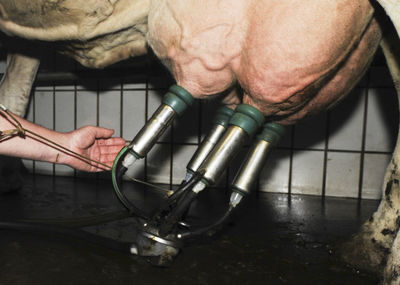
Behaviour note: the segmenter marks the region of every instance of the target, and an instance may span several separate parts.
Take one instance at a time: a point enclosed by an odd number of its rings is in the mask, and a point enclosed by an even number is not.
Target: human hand
[[[125,144],[125,140],[122,138],[111,138],[115,130],[100,127],[86,126],[66,134],[67,146],[68,144],[70,150],[94,160],[99,161],[110,166],[112,166],[116,156]],[[78,157],[73,155],[65,154],[64,160],[60,162],[68,165],[78,170],[90,172],[97,172],[107,170],[105,167],[93,162],[90,164]]]

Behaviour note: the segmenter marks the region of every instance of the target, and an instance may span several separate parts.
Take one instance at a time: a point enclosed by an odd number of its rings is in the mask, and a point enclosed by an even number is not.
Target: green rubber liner
[[[217,113],[214,119],[214,123],[217,124],[227,127],[228,124],[230,119],[234,113],[234,110],[225,106],[221,106],[217,111]]]
[[[263,113],[254,107],[250,105],[246,104],[240,104],[235,110],[235,112],[229,122],[229,125],[237,126],[243,129],[249,136],[253,136],[257,131],[263,124],[265,120]]]
[[[283,125],[273,122],[268,122],[264,124],[263,129],[259,135],[257,135],[257,139],[263,140],[267,141],[273,145],[276,145],[280,139],[284,134],[286,129]]]
[[[165,104],[171,107],[179,116],[183,114],[186,109],[193,104],[194,100],[194,98],[187,90],[180,86],[176,85],[172,85],[169,89],[168,91],[163,98],[163,104]]]

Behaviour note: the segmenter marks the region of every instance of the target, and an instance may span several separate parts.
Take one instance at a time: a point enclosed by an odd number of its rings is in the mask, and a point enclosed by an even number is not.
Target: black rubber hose
[[[123,176],[127,170],[127,168],[122,165],[121,164],[121,159],[125,157],[125,156],[129,150],[127,146],[120,151],[120,152],[114,162],[112,169],[112,179],[114,191],[120,201],[128,210],[130,214],[148,220],[149,218],[144,211],[137,207],[127,199],[127,198],[122,192],[119,187],[122,181]]]
[[[201,180],[202,176],[202,174],[196,172],[189,181],[183,183],[168,199],[168,204],[170,205],[172,204],[188,190],[191,190],[194,185]]]
[[[174,227],[178,222],[182,220],[183,215],[186,214],[189,207],[193,200],[197,197],[197,193],[194,192],[190,190],[184,194],[175,208],[173,208],[171,212],[166,216],[164,220],[162,220],[159,226],[159,235],[162,237],[166,236]]]
[[[209,236],[213,235],[212,231],[216,232],[217,228],[221,227],[230,217],[233,212],[234,207],[230,206],[228,209],[217,221],[210,225],[205,227],[199,228],[195,230],[189,230],[179,233],[178,234],[182,240],[186,240],[195,238],[208,233],[208,237]]]
[[[170,213],[173,208],[182,201],[187,191],[192,189],[194,185],[201,180],[202,176],[200,173],[195,173],[189,181],[184,181],[175,192],[171,195],[163,206],[158,210],[156,212],[153,216],[153,221],[158,224],[161,219]],[[187,210],[182,216],[183,216],[187,213],[188,209]]]

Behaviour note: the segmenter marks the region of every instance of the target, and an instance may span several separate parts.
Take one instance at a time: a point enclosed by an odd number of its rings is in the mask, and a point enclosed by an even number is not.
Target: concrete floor
[[[205,240],[184,249],[170,268],[158,268],[134,257],[65,235],[0,229],[0,285],[35,284],[225,284],[377,284],[378,278],[372,274],[348,267],[341,262],[335,251],[341,242],[349,238],[377,207],[378,201],[371,200],[359,201],[352,199],[327,198],[323,201],[318,197],[309,196],[272,194],[262,194],[251,197],[221,234],[211,240]],[[82,222],[93,222],[97,219],[91,217],[124,210],[113,193],[109,180],[80,179],[39,176],[28,176],[23,189],[16,193],[0,196],[0,220],[39,220],[47,219],[51,222],[69,224]],[[87,231],[122,241],[132,241],[136,235],[129,218],[96,226],[86,227]],[[213,215],[217,213],[224,198],[225,189],[215,189],[203,196],[195,210]],[[130,185],[128,191],[136,192],[140,200],[147,205],[153,203],[153,195],[140,185]]]

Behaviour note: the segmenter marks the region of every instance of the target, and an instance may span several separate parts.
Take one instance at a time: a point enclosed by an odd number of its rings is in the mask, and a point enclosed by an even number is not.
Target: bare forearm
[[[62,133],[54,131],[32,123],[17,116],[14,116],[21,124],[23,128],[29,130],[24,137],[14,136],[0,140],[0,154],[4,154],[14,156],[68,165],[79,170],[94,172],[106,170],[111,166],[120,150],[125,144],[124,138],[112,137],[114,130],[95,126],[86,126],[67,133]],[[16,125],[10,117],[0,112],[0,131],[15,129]],[[36,134],[44,138],[42,138],[30,134],[32,133]],[[69,151],[61,150],[60,146],[61,146]],[[47,140],[56,144],[45,142]]]
[[[19,157],[50,162],[54,162],[63,163],[63,159],[65,159],[65,155],[60,151],[41,141],[35,138],[31,134],[26,134],[25,137],[15,136],[4,139],[0,142],[0,154],[2,154]],[[64,146],[67,134],[56,132],[32,123],[19,117],[14,115],[25,129],[30,130],[56,142]],[[2,131],[16,128],[16,126],[11,123],[10,119],[3,115],[0,115],[0,131]]]

